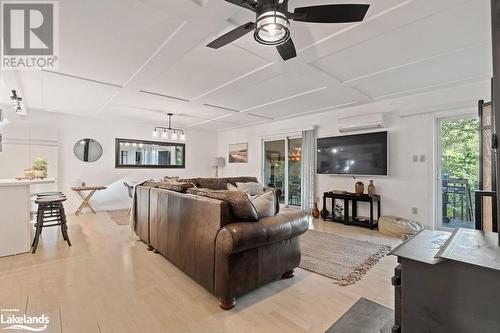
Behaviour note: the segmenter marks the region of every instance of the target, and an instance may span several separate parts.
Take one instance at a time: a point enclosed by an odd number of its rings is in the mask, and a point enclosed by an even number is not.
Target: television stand
[[[379,195],[368,196],[367,194],[359,195],[347,192],[348,193],[325,192],[323,196],[323,211],[327,206],[327,199],[331,198],[331,214],[322,214],[324,222],[328,220],[342,223],[346,225],[355,225],[369,228],[372,230],[378,227],[378,219],[380,218],[381,210],[381,199]],[[367,202],[370,206],[370,217],[364,217],[358,216],[358,202]],[[343,200],[344,204],[344,214],[342,218],[336,217],[334,213],[335,201],[337,200]],[[377,220],[374,219],[374,207],[376,203],[377,209]],[[352,207],[352,216],[349,216],[350,204]]]

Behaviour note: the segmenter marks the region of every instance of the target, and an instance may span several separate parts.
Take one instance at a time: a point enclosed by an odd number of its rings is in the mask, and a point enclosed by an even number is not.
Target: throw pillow
[[[205,189],[196,189],[190,188],[192,189],[188,189],[187,193],[211,198],[219,200],[228,202],[231,211],[235,218],[239,222],[253,222],[258,221],[259,217],[256,210],[254,206],[245,193],[240,191],[217,190]]]
[[[227,185],[227,190],[232,191],[240,191],[237,187],[229,183]]]
[[[248,182],[246,183],[236,182],[236,185],[239,190],[245,192],[249,195],[252,196],[259,195],[263,193],[263,185],[260,183]]]
[[[275,215],[276,207],[276,197],[273,190],[267,190],[267,191],[259,195],[252,198],[251,201],[255,208],[259,217],[260,218],[267,217]]]

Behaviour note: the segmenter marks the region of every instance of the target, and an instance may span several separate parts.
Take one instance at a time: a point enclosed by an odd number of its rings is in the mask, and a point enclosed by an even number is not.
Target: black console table
[[[329,220],[346,224],[347,225],[356,225],[366,227],[373,229],[378,227],[378,219],[380,218],[381,206],[381,200],[379,195],[369,196],[365,194],[359,196],[354,193],[347,193],[325,192],[323,198],[323,209],[327,209],[327,199],[331,198],[331,214],[327,215],[323,213],[323,221]],[[370,216],[365,218],[357,215],[358,206],[358,202],[368,202],[370,206]],[[344,216],[340,218],[335,217],[334,213],[335,201],[337,200],[343,200],[344,204]],[[374,220],[374,207],[375,203],[377,207],[377,220]],[[349,216],[350,204],[352,207],[352,217]]]

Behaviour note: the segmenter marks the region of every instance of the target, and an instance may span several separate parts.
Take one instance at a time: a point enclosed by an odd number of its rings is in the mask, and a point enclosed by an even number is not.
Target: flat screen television
[[[375,175],[386,176],[388,173],[388,138],[387,131],[381,132],[323,138],[317,139],[317,174],[356,175]]]

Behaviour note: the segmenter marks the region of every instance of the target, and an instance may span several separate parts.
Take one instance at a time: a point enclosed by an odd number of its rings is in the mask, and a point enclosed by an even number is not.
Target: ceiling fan
[[[288,0],[224,0],[233,4],[247,9],[256,13],[256,22],[249,22],[225,34],[208,44],[207,46],[211,48],[217,49],[230,43],[242,37],[254,29],[254,39],[261,44],[268,46],[276,46],[279,53],[285,61],[297,56],[294,44],[290,36],[290,20],[313,23],[341,23],[358,22],[363,20],[369,7],[369,4],[337,4],[312,6],[295,8],[293,13],[288,12]]]

